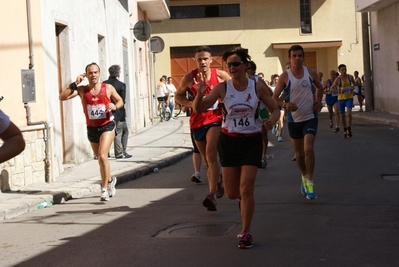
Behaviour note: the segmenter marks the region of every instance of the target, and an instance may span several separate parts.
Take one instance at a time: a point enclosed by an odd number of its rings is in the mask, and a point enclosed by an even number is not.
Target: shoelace
[[[246,240],[249,236],[249,233],[247,232],[241,232],[237,234],[237,238],[241,238],[245,237]]]
[[[313,189],[314,185],[315,184],[307,184],[308,193],[312,193],[315,191]]]

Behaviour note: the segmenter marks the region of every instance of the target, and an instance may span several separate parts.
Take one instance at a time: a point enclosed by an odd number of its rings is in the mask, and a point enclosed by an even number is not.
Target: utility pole
[[[364,72],[365,80],[363,85],[365,94],[365,111],[374,111],[374,95],[372,79],[371,62],[370,38],[369,33],[369,12],[362,12],[362,32],[363,52],[363,56]]]

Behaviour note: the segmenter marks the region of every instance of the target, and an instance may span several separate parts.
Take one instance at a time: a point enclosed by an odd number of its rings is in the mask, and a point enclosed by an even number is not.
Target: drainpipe
[[[32,38],[31,19],[31,15],[30,0],[26,0],[27,16],[28,37],[29,45],[29,69],[32,69],[34,65],[33,62],[33,43]]]
[[[369,33],[370,29],[369,12],[362,12],[362,26],[363,48],[363,58],[365,81],[364,85],[365,97],[365,111],[374,111],[374,96],[373,77],[371,57],[370,38]]]
[[[26,110],[26,114],[27,124],[28,126],[37,125],[44,125],[45,127],[43,135],[43,137],[45,145],[45,157],[44,161],[45,167],[45,182],[49,183],[50,181],[50,171],[49,148],[49,125],[48,123],[43,121],[35,122],[31,122],[31,117],[30,108],[28,104],[29,103],[24,103],[24,107]],[[32,38],[31,19],[31,15],[30,0],[26,0],[27,16],[28,37],[29,45],[29,69],[32,69],[34,65],[33,44]]]

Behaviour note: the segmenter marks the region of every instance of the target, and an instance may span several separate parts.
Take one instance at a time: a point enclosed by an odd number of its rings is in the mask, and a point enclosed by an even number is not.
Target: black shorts
[[[293,122],[289,122],[288,125],[289,134],[292,139],[302,139],[307,134],[312,134],[316,136],[318,124],[318,120],[319,119],[316,118],[301,122],[295,123]]]
[[[114,131],[116,127],[116,123],[114,121],[110,121],[110,122],[100,127],[95,127],[87,126],[87,132],[88,140],[93,143],[99,143],[100,137],[102,133],[109,131]]]
[[[206,139],[206,135],[208,130],[212,127],[221,127],[221,123],[217,122],[218,123],[213,123],[209,124],[197,129],[193,129],[191,130],[194,140],[199,141],[205,141]]]
[[[192,131],[190,131],[191,140],[193,145],[193,153],[200,153],[200,152],[195,142]]]
[[[251,165],[261,167],[260,165],[262,156],[262,135],[259,131],[259,134],[243,137],[235,137],[231,136],[221,133],[219,137],[217,147],[219,155],[220,163],[222,167],[237,167],[245,165]]]
[[[166,102],[167,100],[167,96],[163,96],[165,97],[158,97],[157,100],[161,102],[164,101]]]

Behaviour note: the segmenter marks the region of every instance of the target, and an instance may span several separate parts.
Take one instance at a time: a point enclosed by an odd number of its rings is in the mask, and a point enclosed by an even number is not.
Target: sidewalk
[[[192,146],[189,127],[189,117],[181,115],[174,120],[163,122],[155,120],[153,125],[151,124],[137,133],[129,135],[127,152],[133,156],[131,159],[115,160],[115,158],[110,159],[111,174],[117,177],[117,184],[136,179],[146,175],[154,171],[154,168],[164,168],[177,162],[192,154]],[[0,192],[0,220],[9,219],[39,208],[38,205],[45,202],[51,205],[51,200],[56,204],[64,202],[72,198],[79,198],[89,194],[98,193],[99,200],[101,190],[100,185],[101,181],[99,169],[97,160],[93,159],[80,165],[72,166],[65,165],[65,172],[52,183],[44,183],[20,188],[16,191]]]
[[[117,176],[118,180],[118,184],[139,178],[153,172],[154,168],[164,168],[179,161],[184,158],[191,155],[191,150],[192,146],[190,136],[188,117],[181,115],[176,120],[165,122],[156,122],[139,132],[129,137],[128,144],[128,153],[133,155],[132,159],[126,160],[110,159],[111,174]],[[12,191],[0,193],[0,220],[9,219],[37,209],[39,204],[44,202],[58,204],[66,201],[72,198],[79,198],[90,194],[97,193],[100,199],[100,176],[97,160],[92,160],[80,165],[67,168],[65,172],[53,183],[47,183],[21,188],[17,191]],[[373,111],[369,112],[358,112],[357,106],[353,111],[353,115],[354,121],[361,120],[366,120],[375,123],[387,124],[390,127],[399,127],[399,115],[395,115],[382,112]],[[327,112],[327,108],[323,108],[322,112]]]

